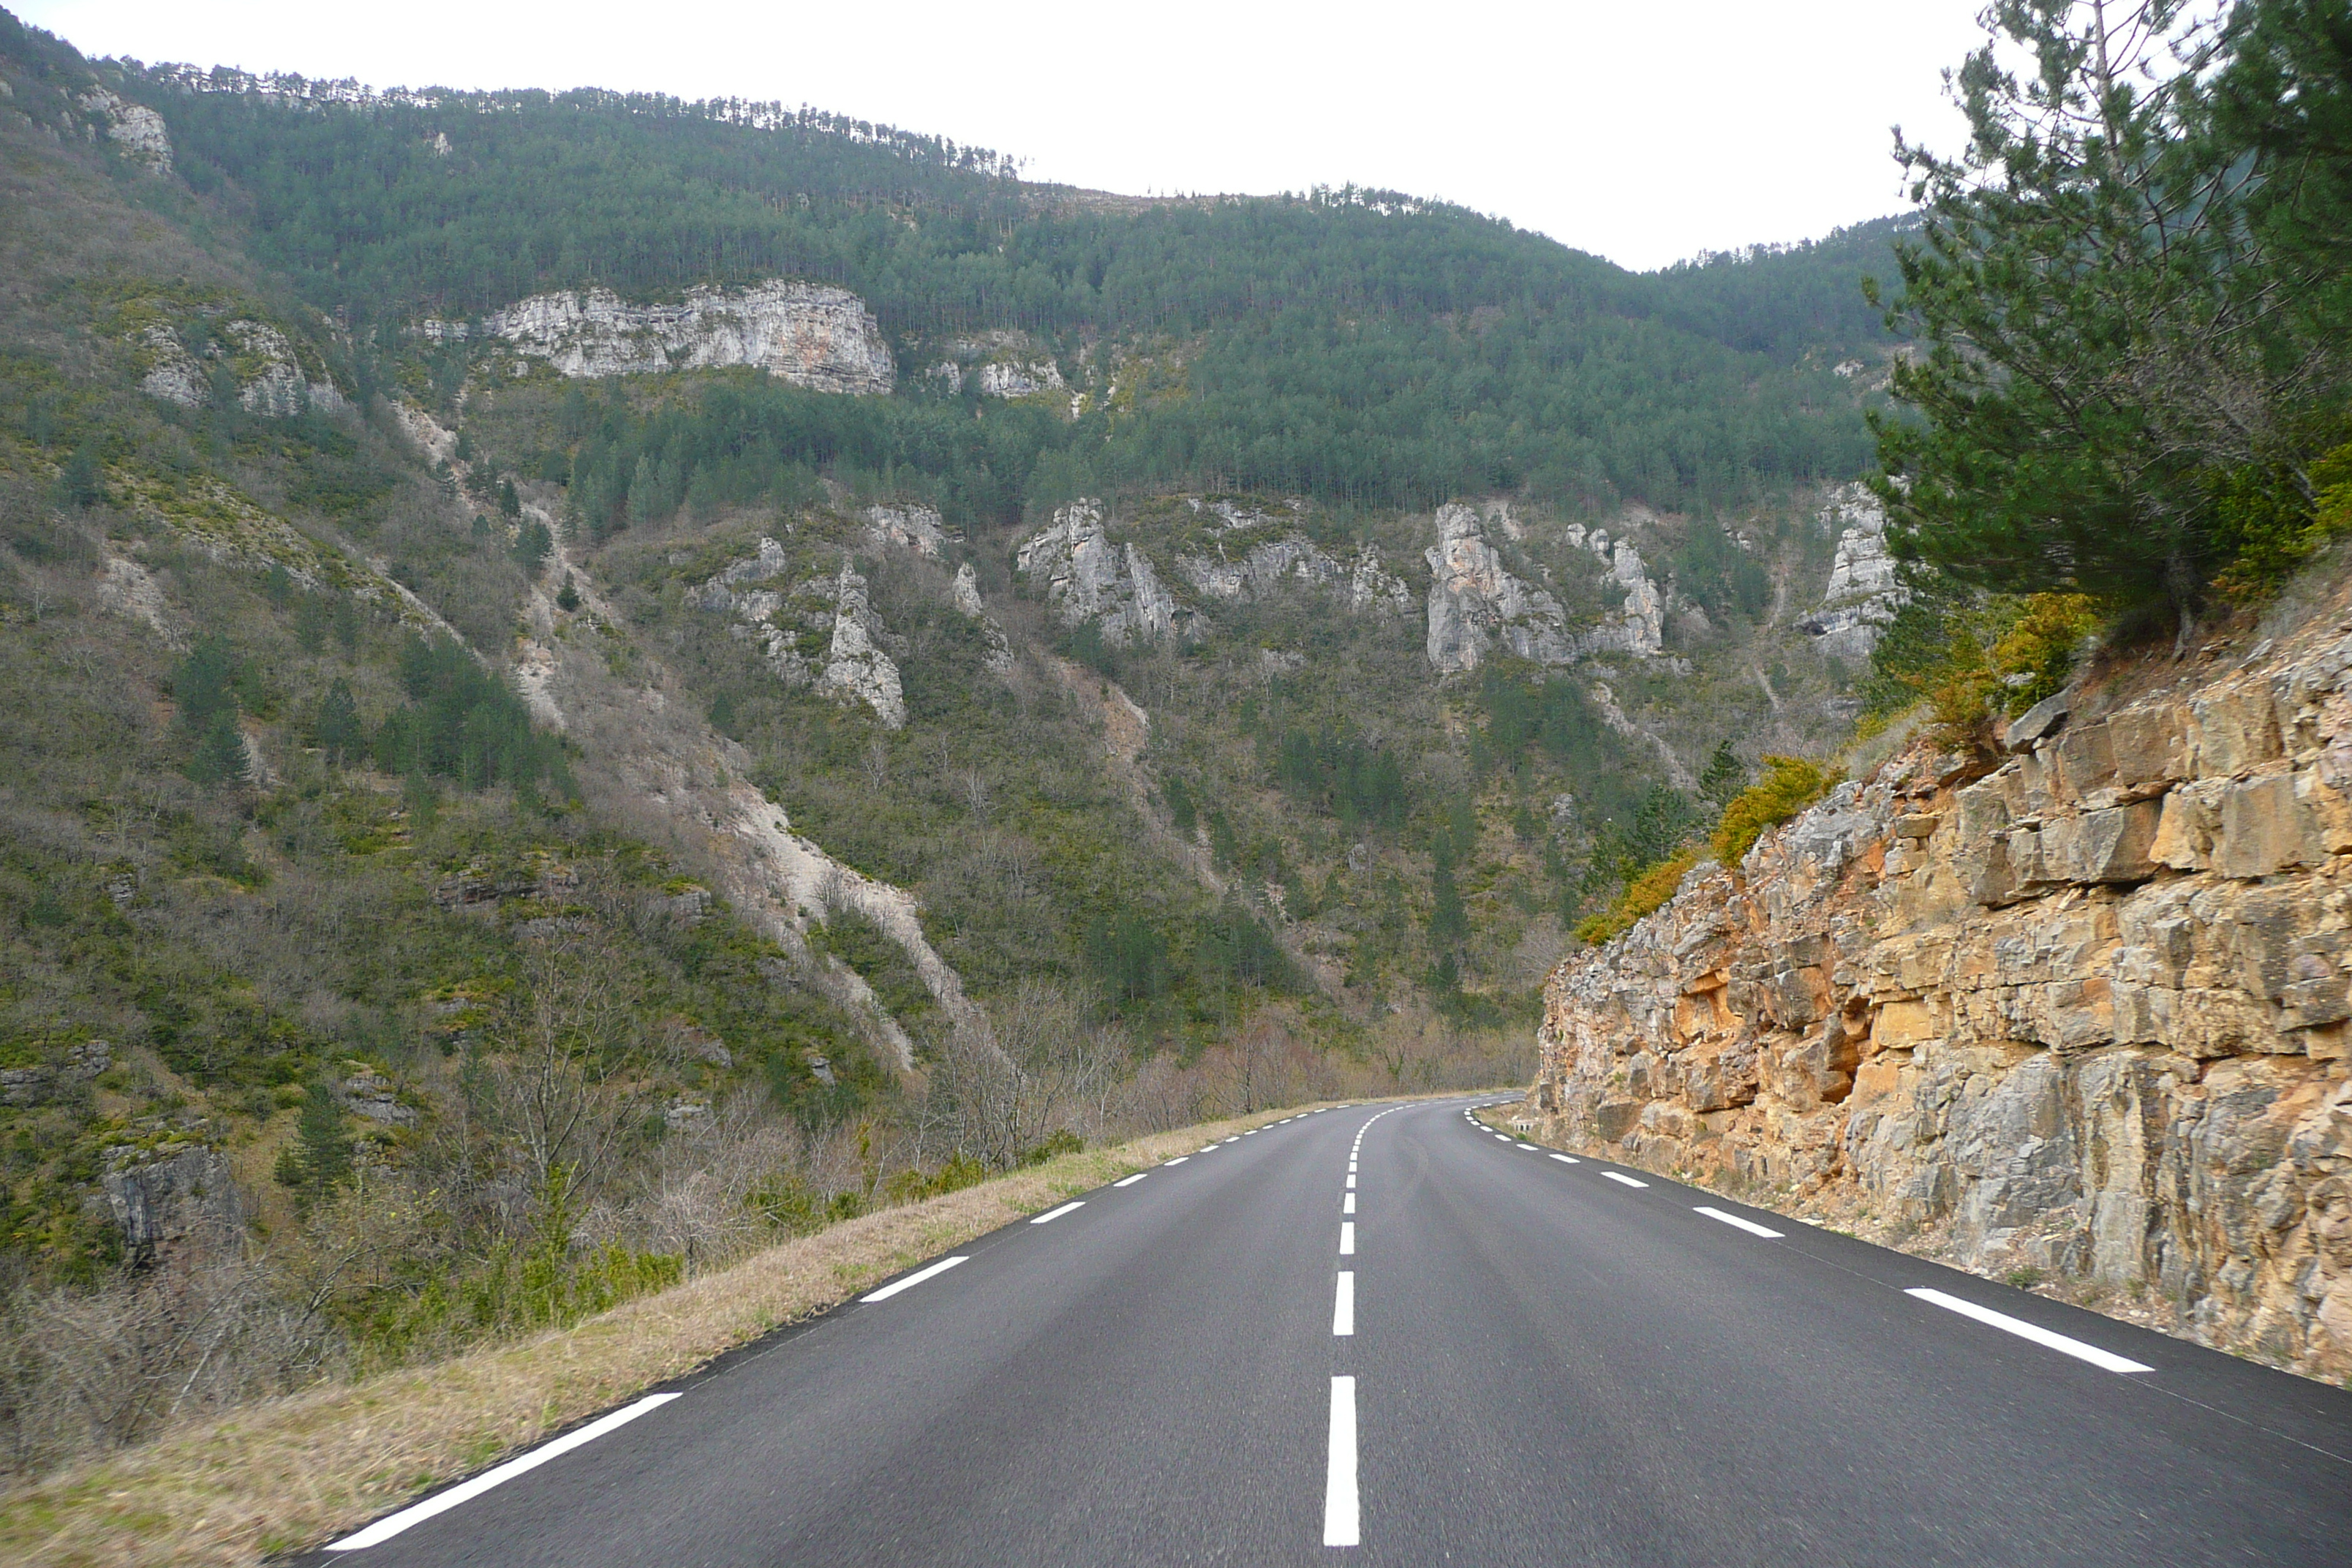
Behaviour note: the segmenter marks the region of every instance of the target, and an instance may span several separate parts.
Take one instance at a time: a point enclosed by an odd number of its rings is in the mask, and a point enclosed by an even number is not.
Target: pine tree
[[[1729,739],[1721,740],[1699,778],[1698,794],[1719,807],[1727,805],[1745,788],[1747,770],[1734,752]]]
[[[2004,0],[1987,13],[1997,34],[1962,66],[1955,88],[1971,126],[1966,153],[1950,160],[1906,144],[1900,151],[1928,215],[1919,243],[1896,247],[1904,293],[1891,315],[1931,345],[1925,361],[1896,365],[1893,389],[1925,422],[1875,418],[1894,548],[1967,584],[2011,592],[2078,591],[2118,607],[2161,609],[2188,635],[2219,576],[2248,544],[2271,545],[2276,509],[2248,502],[2242,475],[2265,474],[2308,515],[2313,460],[2342,439],[2340,411],[2352,363],[2341,326],[2347,249],[2339,238],[2314,247],[2281,214],[2327,209],[2342,176],[2305,174],[2331,142],[2294,129],[2270,145],[2252,121],[2219,112],[2213,82],[2240,79],[2239,51],[2266,16],[2309,10],[2304,0],[2244,0],[2219,41],[2176,0],[2080,7],[2053,0]],[[2342,105],[2342,39],[2329,50],[2275,50],[2259,92]],[[2012,75],[1995,45],[2021,51],[2033,69]]]
[[[364,744],[363,728],[349,680],[338,678],[321,700],[313,732],[318,744],[339,767],[348,757],[358,752]]]

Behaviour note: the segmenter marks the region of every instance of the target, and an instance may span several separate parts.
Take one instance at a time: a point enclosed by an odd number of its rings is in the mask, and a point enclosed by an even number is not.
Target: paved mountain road
[[[1476,1128],[1456,1101],[1335,1109],[1269,1127],[961,1248],[961,1262],[771,1339],[524,1473],[383,1521],[311,1560],[349,1568],[564,1565],[1379,1563],[1412,1564],[2352,1564],[2352,1395],[1607,1164],[1565,1159]]]

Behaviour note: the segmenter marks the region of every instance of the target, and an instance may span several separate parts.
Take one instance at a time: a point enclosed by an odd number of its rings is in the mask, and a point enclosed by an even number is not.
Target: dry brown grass
[[[0,1561],[32,1565],[242,1564],[335,1537],[433,1485],[468,1472],[772,1330],[818,1312],[908,1265],[1147,1165],[1285,1113],[1271,1111],[1071,1155],[944,1196],[849,1221],[562,1331],[477,1351],[448,1362],[310,1390],[168,1432],[152,1442],[54,1475],[0,1501]]]

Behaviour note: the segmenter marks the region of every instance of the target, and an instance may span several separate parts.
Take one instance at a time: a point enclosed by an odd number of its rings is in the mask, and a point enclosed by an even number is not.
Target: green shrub
[[[1783,756],[1763,757],[1764,777],[1730,801],[1714,832],[1709,847],[1714,858],[1727,867],[1738,866],[1766,828],[1786,821],[1822,796],[1836,778],[1835,773],[1806,760]]]
[[[1633,877],[1609,911],[1591,916],[1577,925],[1574,935],[1595,946],[1613,939],[1641,919],[1659,909],[1671,898],[1685,875],[1697,863],[1699,850],[1691,845]]]
[[[1866,716],[1885,720],[1924,701],[1941,742],[1954,747],[1981,749],[1990,742],[1991,720],[1998,713],[2016,714],[2063,689],[2084,639],[2097,630],[2105,616],[2104,606],[2087,595],[2067,593],[1967,597],[1953,592],[1948,583],[1931,578],[1899,614],[1874,651],[1872,673],[1862,684]]]
[[[2214,587],[2230,602],[2244,606],[2265,599],[2332,539],[2352,530],[2352,441],[2328,449],[2300,477],[2289,466],[2252,464],[2212,472],[2206,480],[2206,495],[2231,552],[2229,564],[2216,576]]]

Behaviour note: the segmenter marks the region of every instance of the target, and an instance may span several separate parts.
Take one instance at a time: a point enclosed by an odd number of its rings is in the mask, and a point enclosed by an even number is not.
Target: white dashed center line
[[[1165,1166],[1173,1166],[1186,1162],[1192,1156],[1179,1156],[1164,1163]]]
[[[1346,1177],[1346,1187],[1353,1190],[1357,1184],[1357,1175],[1352,1172]]]
[[[1536,1146],[1524,1142],[1518,1142],[1516,1146],[1519,1149],[1529,1152],[1536,1152]]]
[[[1073,1201],[1031,1219],[1029,1223],[1035,1225],[1045,1224],[1068,1214],[1084,1205],[1084,1201]]]
[[[1932,1289],[1908,1289],[1905,1293],[2117,1374],[2151,1372],[2155,1369],[2084,1342]]]
[[[1352,1336],[1354,1325],[1355,1276],[1352,1271],[1341,1271],[1337,1276],[1333,1328],[1333,1336]]]
[[[1355,1250],[1355,1226],[1353,1223],[1343,1221],[1340,1230],[1339,1251],[1340,1256],[1352,1256]]]
[[[1696,1207],[1695,1212],[1756,1236],[1768,1238],[1780,1238],[1785,1233],[1771,1229],[1738,1215],[1714,1207],[1702,1205]]]
[[[1567,1163],[1573,1164],[1580,1163],[1577,1158],[1560,1153],[1554,1152],[1549,1156],[1556,1161]]]
[[[1143,1179],[1148,1173],[1139,1173],[1113,1184],[1114,1188],[1123,1188],[1133,1184]]]
[[[1356,1193],[1349,1192],[1343,1195],[1343,1215],[1352,1215],[1356,1211]]]
[[[1357,1452],[1358,1442],[1355,1379],[1349,1375],[1332,1378],[1323,1542],[1326,1546],[1353,1546],[1360,1543]]]
[[[962,1255],[949,1258],[899,1279],[863,1297],[862,1301],[869,1303],[884,1300],[944,1272],[967,1260]]]
[[[1648,1184],[1633,1177],[1612,1171],[1601,1173],[1607,1178],[1630,1187],[1640,1188],[1646,1188]]]

